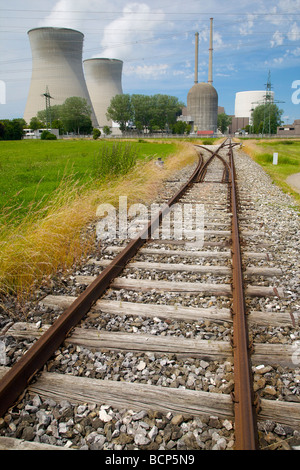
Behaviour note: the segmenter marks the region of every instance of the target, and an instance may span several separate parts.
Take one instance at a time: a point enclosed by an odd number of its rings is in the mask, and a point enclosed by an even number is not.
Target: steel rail
[[[157,215],[142,231],[139,236],[132,240],[124,249],[101,273],[69,307],[60,316],[53,324],[34,344],[24,355],[24,356],[7,371],[0,381],[0,417],[13,405],[26,388],[35,375],[39,372],[48,360],[62,343],[70,332],[78,323],[90,309],[95,302],[101,297],[114,279],[120,274],[130,260],[147,240],[151,238],[149,236],[159,225],[164,215],[169,211],[171,206],[180,198],[193,183],[196,179],[203,165],[203,156],[200,155],[197,166],[190,178],[168,202],[164,206],[164,207]]]
[[[212,155],[203,166],[198,178],[203,181],[206,170],[209,165],[215,157],[219,158],[224,164],[224,171],[222,182],[225,176],[229,181],[229,193],[230,209],[232,213],[232,262],[233,276],[232,280],[233,300],[232,306],[233,324],[233,344],[235,385],[233,397],[234,407],[235,424],[236,450],[258,450],[258,434],[256,417],[255,400],[253,389],[253,382],[251,366],[249,340],[244,293],[243,271],[240,244],[238,212],[238,199],[235,168],[233,154],[233,149],[237,144],[227,143],[227,138],[221,147],[216,151],[209,150]],[[224,158],[218,154],[219,150],[228,146],[229,164]]]
[[[208,159],[203,165],[201,171],[200,170],[197,178],[197,182],[203,182],[207,169],[207,168],[212,161],[215,157],[220,158],[223,163],[226,167],[226,163],[223,158],[218,155],[218,152],[223,148],[228,145],[229,145],[227,142],[228,138],[227,137],[220,146],[215,150],[208,149],[204,146],[198,145],[196,146],[199,147],[209,151],[212,154]]]
[[[236,175],[232,147],[229,150],[230,172],[231,194],[232,228],[232,257],[233,277],[232,281],[233,297],[232,313],[233,317],[233,340],[234,370],[235,384],[233,398],[234,403],[236,450],[258,450],[258,435],[253,387],[248,330],[244,294],[244,285],[239,231],[238,214],[238,199],[236,181]]]
[[[188,182],[165,204],[154,220],[150,222],[138,237],[132,240],[116,258],[102,272],[73,303],[36,342],[18,362],[6,373],[0,382],[0,417],[4,414],[15,402],[24,391],[31,380],[62,343],[71,330],[81,320],[91,307],[104,293],[114,279],[121,273],[128,262],[145,242],[151,238],[151,234],[159,225],[163,217],[192,184],[200,179],[207,167],[203,162],[204,157],[200,156],[198,165]],[[228,145],[225,141],[208,161],[215,157],[221,158],[225,166],[229,171],[229,180],[232,222],[233,304],[232,308],[234,333],[233,340],[235,385],[233,400],[234,404],[236,445],[236,450],[254,450],[258,448],[258,438],[252,381],[251,364],[250,357],[243,285],[243,277],[238,222],[236,177],[232,149],[229,145],[229,164],[217,154],[220,149]]]

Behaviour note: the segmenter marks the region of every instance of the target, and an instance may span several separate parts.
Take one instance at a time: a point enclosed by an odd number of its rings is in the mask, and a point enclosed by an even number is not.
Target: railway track
[[[0,406],[3,430],[0,446],[26,446],[26,442],[12,441],[14,426],[10,430],[11,414],[17,416],[23,400],[45,400],[59,402],[68,397],[68,401],[85,412],[84,417],[100,406],[98,428],[92,428],[85,435],[81,426],[70,423],[61,431],[62,442],[79,449],[81,440],[93,436],[93,448],[190,450],[205,448],[205,442],[210,441],[210,448],[232,448],[240,450],[260,449],[260,423],[274,422],[296,430],[300,428],[300,402],[261,398],[258,382],[274,363],[283,368],[296,369],[295,350],[291,344],[254,343],[250,334],[253,326],[275,324],[297,328],[295,321],[288,313],[280,312],[276,317],[248,308],[254,298],[281,299],[286,293],[272,282],[283,274],[280,266],[269,266],[271,250],[262,230],[252,229],[251,220],[258,217],[250,198],[240,185],[234,155],[235,144],[226,139],[221,145],[211,149],[198,146],[199,162],[192,175],[184,184],[179,180],[169,181],[158,202],[160,208],[148,223],[142,207],[136,207],[129,225],[135,235],[132,239],[119,237],[119,233],[101,240],[101,255],[91,260],[81,274],[73,277],[73,288],[66,289],[65,295],[49,295],[41,301],[41,308],[54,309],[58,317],[51,326],[46,324],[14,323],[4,334],[21,341],[32,338],[32,347],[9,369],[1,367]],[[52,439],[31,436],[29,446],[49,445]],[[141,423],[129,432],[124,421]],[[122,421],[117,410],[132,410]],[[43,417],[52,413],[44,406]],[[27,413],[35,406],[29,401]],[[46,423],[36,427],[46,430]],[[140,220],[135,217],[139,208]]]

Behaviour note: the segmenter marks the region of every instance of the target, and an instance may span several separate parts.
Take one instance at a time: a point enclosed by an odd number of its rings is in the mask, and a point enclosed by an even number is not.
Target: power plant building
[[[252,112],[257,106],[265,103],[267,94],[266,89],[262,91],[259,90],[255,91],[245,91],[236,93],[235,104],[235,118],[249,118],[251,121]],[[268,101],[274,101],[274,92],[268,92]]]
[[[52,27],[42,27],[33,29],[28,32],[32,53],[32,74],[30,87],[24,114],[24,118],[28,124],[32,117],[36,116],[38,112],[45,109],[45,93],[47,89],[52,98],[51,105],[60,105],[64,103],[66,99],[74,96],[78,97],[85,98],[92,110],[91,120],[94,127],[98,126],[97,120],[95,115],[86,84],[84,76],[82,58],[84,35],[80,32],[72,29]]]
[[[114,123],[106,117],[107,108],[109,107],[111,100],[115,95],[123,94],[122,85],[122,74],[123,62],[117,59],[99,58],[91,58],[93,59],[88,59],[83,62],[86,82],[89,94],[94,107],[95,114],[100,128],[105,126],[114,127]]]
[[[198,134],[205,135],[212,135],[217,133],[218,107],[218,94],[212,83],[212,62],[213,40],[213,20],[211,17],[210,24],[210,38],[209,59],[208,82],[202,82],[198,83],[198,52],[199,34],[195,33],[195,77],[194,86],[189,91],[187,97],[187,114],[193,126],[192,132]]]

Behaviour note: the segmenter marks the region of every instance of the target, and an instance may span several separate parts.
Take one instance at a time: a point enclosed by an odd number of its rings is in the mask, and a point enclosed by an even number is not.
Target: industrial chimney
[[[212,53],[213,49],[212,24],[212,19],[211,17],[210,30],[209,64],[208,78],[208,82],[202,82],[198,83],[198,33],[196,33],[195,38],[195,84],[189,91],[187,97],[187,115],[190,116],[193,122],[193,133],[200,135],[214,135],[217,131],[218,103],[218,93],[212,85]]]
[[[194,83],[197,84],[198,82],[198,59],[199,51],[198,53],[199,43],[199,34],[197,31],[195,34],[195,78]]]
[[[209,62],[208,79],[208,83],[212,84],[213,82],[213,18],[210,18],[210,38],[209,57]]]
[[[112,122],[107,120],[106,113],[112,98],[117,95],[123,94],[122,87],[122,74],[123,62],[117,59],[99,58],[92,58],[84,61],[84,67],[86,82],[91,100],[93,105],[98,123],[100,127],[107,126],[112,127]]]
[[[65,28],[43,27],[33,29],[28,32],[32,53],[32,74],[29,92],[24,114],[24,118],[28,124],[32,117],[36,116],[37,112],[45,109],[45,90],[48,88],[50,94],[53,98],[51,105],[62,105],[66,99],[74,96],[78,97],[85,98],[92,110],[91,120],[94,127],[98,126],[89,95],[84,77],[82,61],[83,41],[84,36],[81,32],[71,29]]]

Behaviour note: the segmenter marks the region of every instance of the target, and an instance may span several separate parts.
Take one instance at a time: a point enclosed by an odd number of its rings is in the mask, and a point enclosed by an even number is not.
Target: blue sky
[[[214,18],[213,86],[218,90],[219,106],[224,106],[227,114],[234,114],[235,94],[240,91],[265,89],[270,69],[273,89],[278,106],[284,110],[283,116],[284,122],[292,122],[300,117],[300,95],[297,91],[300,87],[300,0],[282,0],[278,1],[260,0],[245,1],[197,0],[143,0],[138,2],[122,0],[61,0],[55,2],[48,0],[12,0],[8,2],[0,1],[0,118],[23,117],[31,76],[31,52],[27,33],[29,29],[42,26],[57,26],[77,29],[84,34],[83,59],[94,57],[106,57],[120,59],[124,61],[122,83],[124,93],[156,94],[161,93],[176,96],[186,104],[187,94],[194,81],[194,44],[195,32],[199,32],[199,81],[207,81],[210,16]],[[3,86],[6,90],[5,103],[3,97]]]

